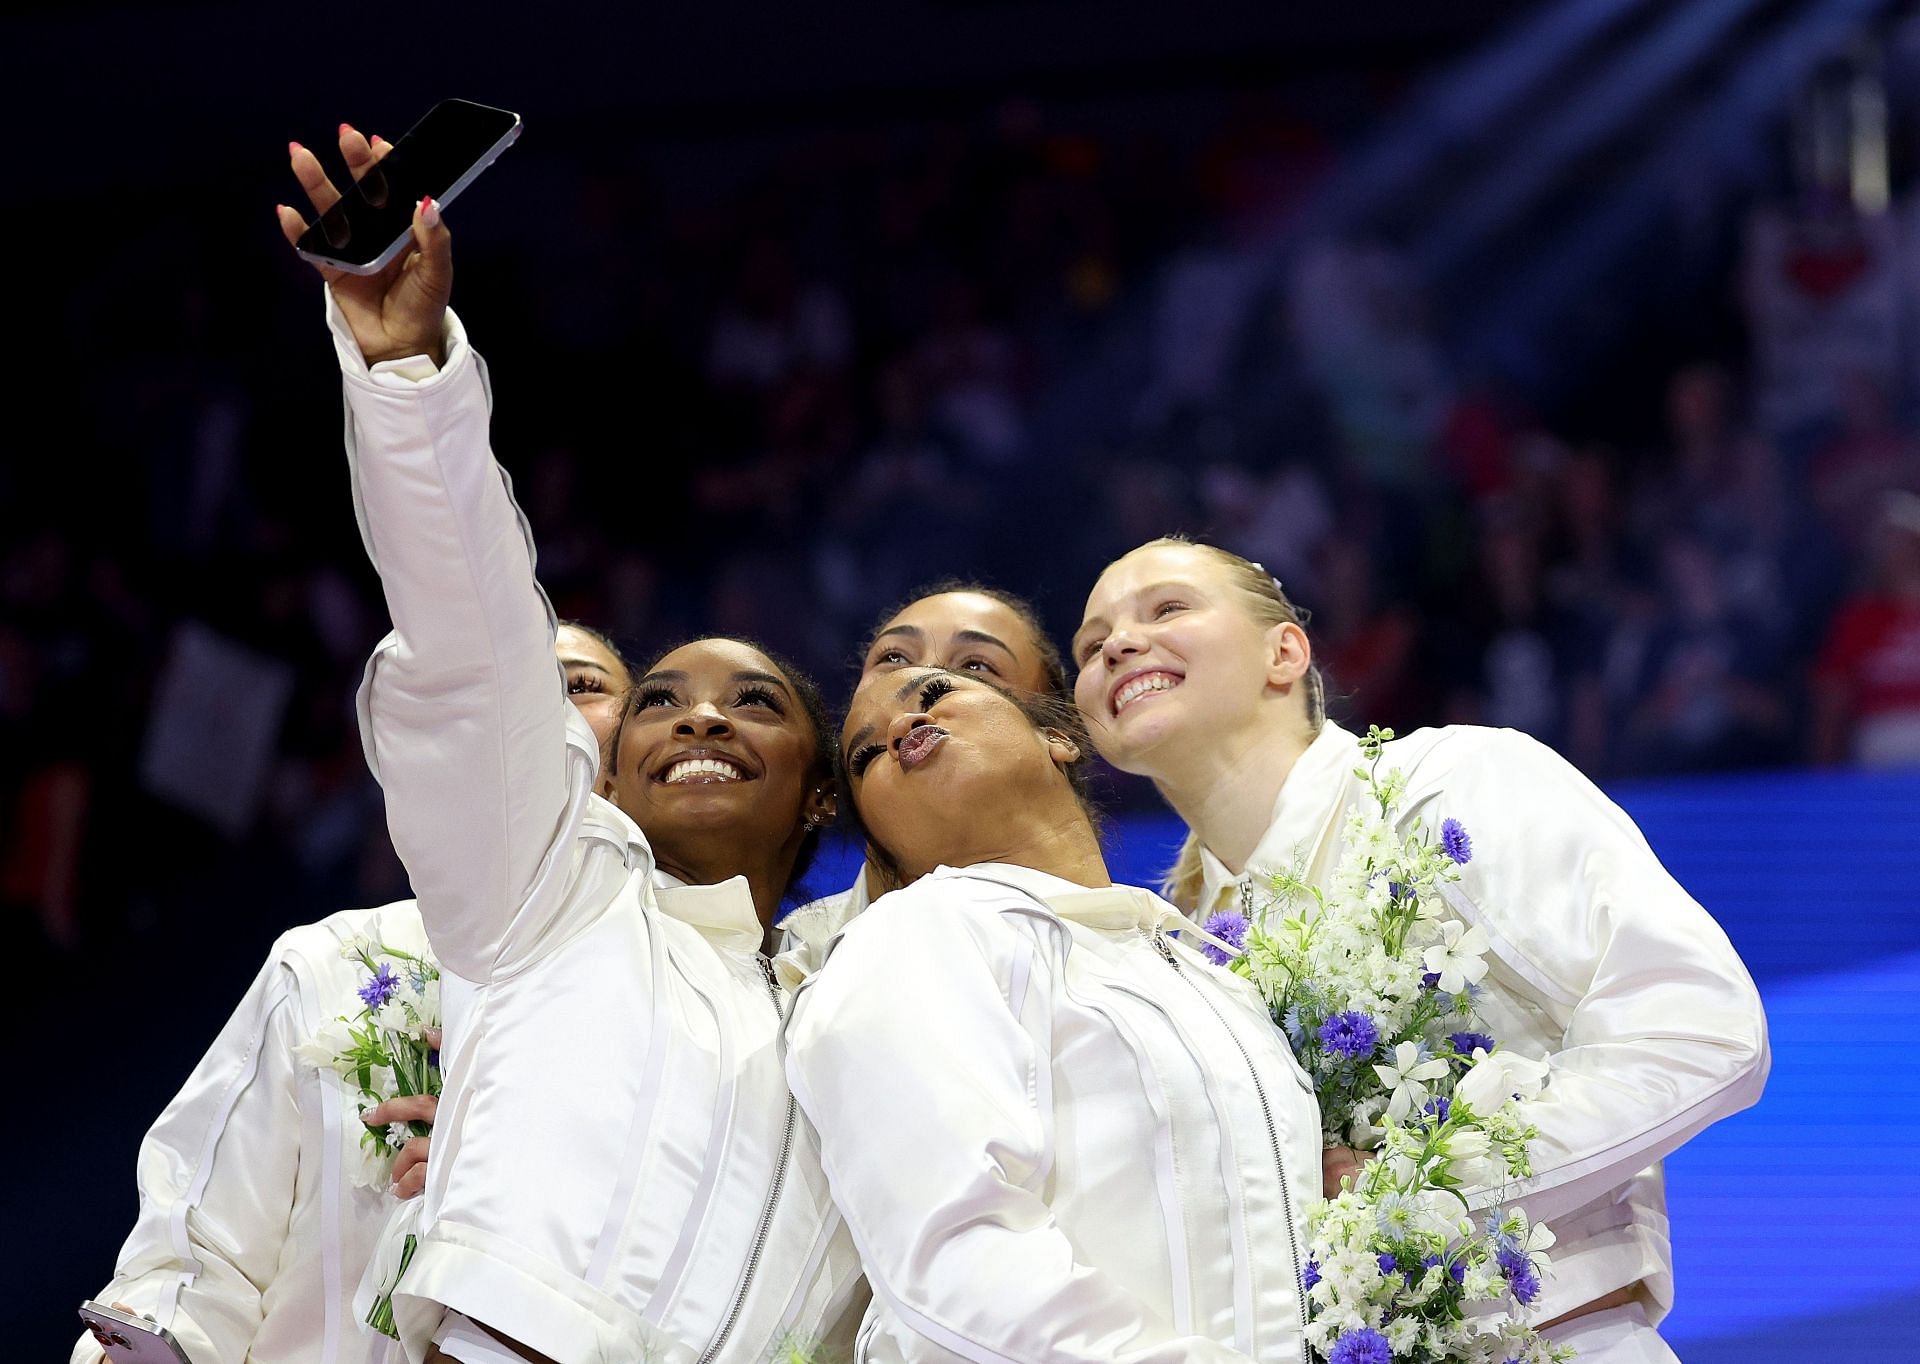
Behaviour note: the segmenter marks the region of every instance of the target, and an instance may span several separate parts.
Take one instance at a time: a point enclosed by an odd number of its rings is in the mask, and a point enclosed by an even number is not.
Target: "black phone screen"
[[[299,242],[299,249],[351,268],[372,266],[409,231],[415,207],[424,196],[443,202],[518,128],[518,117],[511,112],[452,98],[437,104],[393,145],[392,150],[312,225]]]

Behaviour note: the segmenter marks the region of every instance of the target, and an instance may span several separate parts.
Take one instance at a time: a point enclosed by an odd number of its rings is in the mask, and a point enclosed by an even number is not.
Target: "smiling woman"
[[[1078,726],[1053,698],[1017,694],[976,676],[912,666],[865,683],[846,722],[842,747],[850,793],[871,841],[908,885],[885,896],[843,930],[825,968],[799,990],[789,1031],[788,1071],[794,1091],[819,1134],[828,1181],[859,1246],[874,1294],[858,1357],[869,1361],[1038,1359],[1126,1364],[1302,1359],[1303,1293],[1299,1214],[1319,1186],[1318,1116],[1304,1078],[1247,983],[1187,945],[1197,931],[1151,892],[1110,883],[1091,816],[1074,781],[1088,751]]]
[[[810,679],[760,646],[728,637],[695,640],[667,652],[632,688],[621,711],[600,789],[646,831],[662,870],[692,884],[709,884],[745,875],[756,905],[772,909],[811,862],[822,830],[835,816],[832,742],[822,697]]]

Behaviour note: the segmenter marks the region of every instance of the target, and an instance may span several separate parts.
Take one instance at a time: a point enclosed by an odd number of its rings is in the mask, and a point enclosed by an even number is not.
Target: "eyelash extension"
[[[955,690],[955,684],[949,677],[935,677],[928,680],[922,687],[919,694],[922,708],[930,707],[937,699]]]
[[[585,674],[568,680],[568,693],[589,692],[600,693],[607,690],[598,678]]]
[[[677,699],[671,688],[659,685],[641,687],[633,708],[635,711],[661,704],[674,704]]]
[[[848,761],[848,767],[851,773],[857,776],[863,774],[872,761],[884,752],[884,746],[877,744],[868,744],[853,753]]]
[[[758,686],[744,686],[735,701],[736,705],[751,701],[766,706],[777,713],[784,713],[779,699],[769,688]]]

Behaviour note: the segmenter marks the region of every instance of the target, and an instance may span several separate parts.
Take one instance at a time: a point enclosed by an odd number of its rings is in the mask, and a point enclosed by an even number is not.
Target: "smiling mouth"
[[[1180,685],[1183,679],[1171,672],[1155,671],[1136,676],[1125,682],[1114,694],[1112,705],[1113,713],[1117,716],[1126,708],[1144,697],[1172,690]]]
[[[704,785],[730,783],[748,780],[748,774],[740,765],[727,759],[711,756],[678,759],[668,765],[657,779],[661,784],[676,785]]]
[[[941,743],[949,737],[949,732],[937,725],[923,724],[917,726],[901,739],[896,749],[896,759],[903,770],[910,770],[925,761]]]

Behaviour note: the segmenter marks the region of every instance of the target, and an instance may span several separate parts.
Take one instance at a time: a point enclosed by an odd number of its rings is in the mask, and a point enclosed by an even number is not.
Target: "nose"
[[[1110,632],[1102,647],[1102,657],[1110,668],[1127,659],[1145,653],[1146,643],[1133,627],[1117,628]]]
[[[675,724],[674,732],[677,737],[690,738],[715,738],[728,736],[733,733],[733,726],[726,716],[712,702],[702,701],[688,710]]]
[[[888,745],[890,750],[897,750],[900,743],[912,730],[920,725],[932,723],[931,718],[924,712],[917,711],[903,714],[895,718],[888,727]]]

